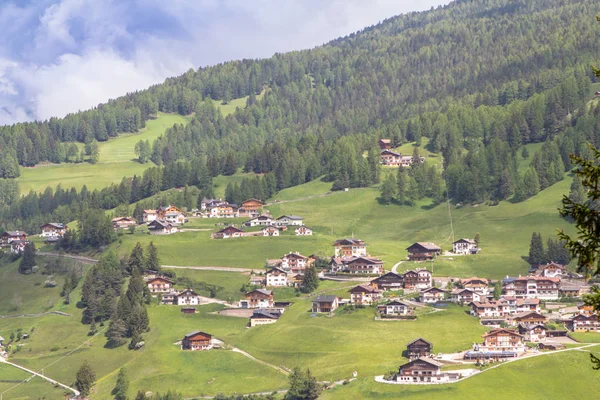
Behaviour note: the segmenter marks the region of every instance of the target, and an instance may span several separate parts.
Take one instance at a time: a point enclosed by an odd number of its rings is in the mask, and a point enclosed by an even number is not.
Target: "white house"
[[[436,303],[444,300],[445,298],[446,292],[443,290],[435,287],[431,287],[420,292],[419,300],[424,303]]]
[[[40,227],[42,232],[41,231],[40,237],[49,238],[59,238],[63,237],[63,236],[66,231],[66,226],[61,223],[46,223]]]
[[[273,222],[274,225],[281,226],[302,226],[303,224],[303,218],[298,216],[292,215],[282,215],[284,216],[279,217],[274,221]]]
[[[462,254],[464,255],[469,254],[477,254],[480,250],[476,241],[472,239],[465,238],[461,238],[453,243],[453,254]]]
[[[406,303],[396,300],[394,300],[386,304],[378,306],[377,308],[380,313],[384,315],[395,316],[403,315],[407,315],[411,314],[413,307]]]
[[[283,287],[288,286],[288,280],[287,273],[283,270],[279,268],[273,268],[266,272],[266,287]]]
[[[158,214],[157,210],[144,210],[143,215],[143,222],[148,223],[156,220],[158,216]]]
[[[313,234],[313,230],[303,225],[296,228],[295,227],[295,232],[296,236],[308,236]]]
[[[187,289],[181,292],[180,292],[175,295],[175,300],[177,305],[197,305],[200,303],[199,300],[199,296],[194,291],[190,289]]]
[[[269,215],[263,214],[249,220],[243,223],[243,226],[251,227],[258,226],[268,226],[273,224],[273,218]]]
[[[266,226],[261,230],[263,236],[280,236],[280,231],[277,227],[269,225],[270,226]]]

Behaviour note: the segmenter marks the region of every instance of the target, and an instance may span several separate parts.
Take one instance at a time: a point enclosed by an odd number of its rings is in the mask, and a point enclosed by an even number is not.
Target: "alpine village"
[[[600,71],[591,65],[600,65],[600,6],[591,0],[455,0],[427,10],[402,14],[315,48],[203,67],[65,117],[0,126],[0,399],[115,399],[119,400],[248,399],[584,399],[599,391],[600,345],[600,213]]]

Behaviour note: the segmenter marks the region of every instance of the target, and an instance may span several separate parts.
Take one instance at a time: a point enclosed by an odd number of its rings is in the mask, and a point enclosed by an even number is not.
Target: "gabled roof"
[[[257,309],[255,310],[254,310],[252,315],[249,319],[260,318],[275,319],[279,319],[281,315],[281,313],[273,310]]]
[[[461,238],[461,239],[454,241],[453,244],[458,243],[465,242],[471,244],[477,244],[477,243],[474,239],[466,238]]]
[[[418,338],[412,341],[407,344],[407,347],[420,341],[425,343],[431,346],[432,346],[432,343],[431,343],[426,340],[422,338]]]
[[[532,330],[538,328],[545,329],[543,330],[548,330],[545,326],[544,324],[539,323],[537,324],[532,324],[528,325],[524,324],[519,324],[519,331],[523,331]]]
[[[168,282],[172,284],[175,282],[166,277],[160,276],[158,276],[147,280],[146,283],[150,283],[155,281],[160,280]]]
[[[439,288],[435,287],[430,287],[432,288],[428,288],[421,291],[421,293],[436,292],[445,292],[445,291]]]
[[[56,229],[65,229],[66,227],[64,224],[60,223],[56,223],[50,222],[45,224],[40,227],[41,228],[48,226],[50,226]]]
[[[452,290],[451,294],[460,294],[464,292],[469,292],[473,294],[477,293],[471,289],[465,288],[463,289],[456,289]]]
[[[148,210],[144,210],[144,213],[147,214],[157,214],[157,210],[150,209]]]
[[[389,154],[397,157],[401,157],[401,154],[397,152],[387,149],[381,151],[381,155],[385,154]]]
[[[510,335],[522,337],[523,336],[516,331],[511,329],[501,328],[496,328],[498,329],[494,329],[481,336],[485,338],[487,337],[496,335],[502,333],[506,333]]]
[[[185,335],[184,338],[190,338],[200,334],[201,335],[207,336],[211,338],[212,338],[212,335],[201,331],[194,331],[190,333]]]
[[[13,237],[25,235],[26,237],[27,235],[25,232],[21,231],[6,231],[1,235],[4,236],[9,236]]]
[[[338,297],[334,295],[319,295],[312,301],[315,302],[326,302],[328,303],[336,301]]]
[[[269,296],[272,295],[272,291],[271,290],[261,289],[255,289],[251,291],[246,293],[246,295],[248,295],[255,292],[261,293],[261,294]]]
[[[307,259],[309,258],[298,253],[291,252],[287,254],[286,254],[281,258],[292,258],[303,259]]]
[[[360,239],[351,239],[345,238],[343,239],[339,239],[334,242],[333,246],[350,245],[366,245],[364,241]]]
[[[277,220],[280,220],[285,218],[293,220],[303,220],[304,218],[299,216],[293,215],[283,215],[279,217],[278,216]]]
[[[236,227],[230,225],[224,228],[217,232],[218,233],[222,233],[239,232],[244,232],[243,230]]]
[[[391,143],[391,139],[379,139],[380,142],[384,143],[389,144]]]
[[[486,284],[490,283],[489,282],[486,278],[472,277],[468,278],[462,279],[461,278],[460,283],[464,285],[469,284],[474,281],[481,281],[485,283]]]
[[[403,279],[404,278],[400,275],[393,272],[388,272],[381,276],[372,280],[371,282],[376,282],[384,280],[391,278],[398,279],[396,280],[402,281]]]
[[[247,202],[254,201],[254,202],[258,202],[262,204],[264,204],[261,200],[254,198],[250,198],[242,202],[242,205]]]
[[[349,290],[350,293],[379,293],[380,291],[374,287],[370,285],[365,284],[361,284]]]
[[[385,306],[397,306],[401,305],[407,307],[411,307],[411,305],[407,303],[397,300],[393,300],[390,302],[385,304]]]
[[[269,274],[273,272],[277,272],[285,274],[287,273],[282,269],[277,267],[274,267],[270,269],[265,273],[268,274]]]
[[[407,248],[406,250],[408,250],[416,246],[420,247],[426,250],[433,251],[440,251],[441,249],[440,247],[436,245],[432,242],[417,242]]]
[[[534,316],[540,317],[544,319],[546,319],[547,318],[543,315],[534,311],[525,311],[527,312],[522,312],[514,315],[512,318],[515,319],[519,319],[524,318],[528,316]]]
[[[188,295],[198,296],[197,292],[196,294],[192,289],[186,289],[182,291],[175,294],[175,296]]]

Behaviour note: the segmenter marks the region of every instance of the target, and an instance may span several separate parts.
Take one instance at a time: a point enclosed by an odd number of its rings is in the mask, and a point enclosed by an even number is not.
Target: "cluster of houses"
[[[178,207],[171,205],[163,206],[156,209],[152,209],[144,210],[142,217],[142,221],[147,225],[148,229],[151,234],[170,234],[178,232],[181,225],[185,224],[188,221],[186,216]]]
[[[6,248],[10,248],[10,252],[13,254],[20,254],[24,251],[25,247],[29,242],[27,239],[27,234],[22,231],[4,231],[0,237],[0,247]]]
[[[212,234],[212,239],[226,239],[253,236],[280,236],[281,232],[293,229],[296,236],[309,236],[313,234],[313,230],[303,225],[303,217],[292,215],[283,215],[275,219],[267,214],[261,214],[243,223],[240,228],[230,225]],[[257,231],[245,231],[242,227],[262,227]]]
[[[241,205],[233,204],[221,199],[202,199],[200,206],[200,210],[195,210],[192,216],[206,218],[241,218],[245,217],[252,218],[259,216],[265,204],[260,200],[251,198],[241,203]]]

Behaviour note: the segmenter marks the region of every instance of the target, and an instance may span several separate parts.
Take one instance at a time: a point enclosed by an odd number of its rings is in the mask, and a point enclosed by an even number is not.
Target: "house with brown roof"
[[[249,326],[252,327],[263,325],[271,324],[277,322],[281,316],[281,312],[279,310],[269,309],[256,309],[250,317]]]
[[[280,268],[274,267],[266,272],[266,287],[284,287],[288,286],[288,277],[287,272]]]
[[[262,214],[247,221],[242,224],[242,225],[247,227],[262,226],[271,226],[273,223],[273,219],[270,215],[264,214]]]
[[[261,233],[262,231],[262,236],[269,237],[280,236],[280,230],[278,227],[269,225],[262,228]]]
[[[157,219],[158,217],[158,212],[157,210],[149,209],[143,211],[142,219],[144,223],[148,223],[153,221]]]
[[[551,262],[544,265],[537,265],[534,269],[530,270],[530,273],[536,276],[548,277],[553,278],[560,278],[564,277],[568,275],[568,270],[566,266],[553,262]]]
[[[312,229],[307,227],[303,225],[296,227],[294,231],[296,236],[308,236],[313,235],[313,233]]]
[[[264,203],[260,200],[254,198],[250,198],[242,202],[240,208],[251,211],[256,211],[260,210],[264,207]]]
[[[186,289],[174,295],[174,303],[177,305],[200,305],[200,300],[199,295],[191,289]],[[163,299],[164,301],[164,294]]]
[[[547,335],[547,329],[544,324],[538,323],[540,324],[526,324],[528,325],[520,324],[518,327],[519,334],[523,335],[524,340],[528,342],[540,342],[546,339]]]
[[[381,150],[391,149],[391,139],[380,139],[378,142],[378,144]]]
[[[383,316],[404,316],[413,314],[414,307],[407,303],[397,300],[393,300],[387,303],[377,306],[377,311]]]
[[[503,294],[519,298],[536,298],[544,300],[555,300],[559,298],[560,278],[553,278],[538,276],[528,276],[520,277],[507,277],[503,279]]]
[[[546,317],[538,312],[532,311],[528,311],[524,312],[518,313],[510,317],[514,325],[522,325],[526,326],[529,325],[533,325],[544,324],[546,321]]]
[[[228,226],[212,234],[213,239],[223,239],[238,238],[244,236],[244,231],[241,229],[237,228],[233,226]]]
[[[432,287],[433,282],[432,279],[432,274],[429,270],[425,269],[419,269],[415,270],[411,270],[407,271],[403,274],[404,284],[404,289],[415,290],[423,290]]]
[[[418,262],[432,260],[437,256],[441,254],[441,248],[433,243],[431,242],[417,242],[407,248],[409,260]]]
[[[399,367],[399,371],[396,375],[396,382],[404,384],[433,384],[457,381],[462,376],[458,373],[454,372],[443,372],[441,368],[443,364],[429,358],[422,357],[413,360]]]
[[[334,257],[364,257],[368,256],[366,248],[367,246],[363,240],[354,238],[350,239],[346,238],[347,239],[342,239],[336,240],[333,245],[335,249],[334,252]]]
[[[151,293],[164,293],[169,292],[173,290],[174,282],[170,279],[166,277],[161,276],[157,276],[150,279],[146,280],[147,287]]]
[[[0,236],[0,244],[6,246],[11,244],[11,242],[16,240],[25,241],[27,240],[27,234],[24,232],[20,231],[16,230],[18,231],[7,231],[3,232]]]
[[[478,243],[473,239],[465,238],[461,238],[453,243],[453,253],[456,254],[468,255],[469,254],[475,254],[479,253],[480,249],[479,250]]]
[[[513,352],[517,354],[524,353],[526,348],[523,335],[519,334],[516,330],[501,328],[497,329],[493,329],[482,336],[484,340],[483,344],[478,345],[478,351],[485,352]]]
[[[303,274],[309,264],[309,259],[298,252],[291,252],[281,257],[281,268],[294,274]]]
[[[198,351],[209,350],[213,348],[213,339],[212,335],[204,332],[198,331],[194,331],[184,336],[181,346],[182,350],[187,350]]]
[[[445,300],[446,295],[446,291],[435,287],[430,287],[432,288],[425,289],[420,292],[419,299],[420,302],[433,304]]]
[[[372,286],[384,291],[393,290],[401,290],[404,286],[404,279],[402,275],[397,274],[393,272],[389,272],[379,277],[374,279],[370,282]]]
[[[459,304],[469,304],[473,302],[480,302],[482,299],[482,295],[479,294],[470,289],[454,289],[450,294],[449,301]]]
[[[63,237],[66,231],[66,225],[59,223],[46,223],[40,227],[41,231],[40,237],[52,239],[58,239]]]
[[[245,299],[240,301],[240,308],[272,308],[274,305],[274,299],[272,290],[260,289],[255,289],[245,294]]]
[[[460,285],[462,288],[469,289],[481,295],[487,295],[489,292],[489,282],[487,278],[469,277],[471,278],[461,279],[460,281]]]
[[[312,306],[312,313],[330,313],[336,310],[339,306],[339,298],[334,295],[320,295],[313,299]]]
[[[111,220],[114,230],[122,229],[126,229],[131,226],[136,226],[138,221],[134,218],[130,217],[116,217]]]
[[[341,272],[353,274],[379,274],[383,273],[383,261],[370,257],[364,257],[333,257],[330,263],[330,273],[336,273]]]
[[[303,224],[303,220],[304,218],[299,216],[293,215],[283,215],[274,220],[273,223],[274,225],[279,226],[302,226]]]
[[[385,149],[387,150],[382,150],[380,154],[380,163],[385,166],[394,167],[401,166],[402,156],[400,153],[393,151],[389,149]]]
[[[364,285],[359,285],[349,290],[350,296],[350,303],[358,305],[371,305],[379,301],[382,297],[382,292],[371,285],[363,284]]]
[[[177,224],[164,221],[165,220],[158,220],[158,219],[148,223],[147,226],[151,234],[165,234],[163,235],[177,233],[179,229]]]
[[[574,316],[569,320],[567,321],[566,325],[568,329],[574,332],[600,332],[600,322],[597,314],[595,313],[587,314],[589,313],[582,313]]]
[[[433,349],[433,344],[422,338],[418,338],[407,344],[407,356],[410,360],[415,359],[422,357],[428,357],[432,353]]]

